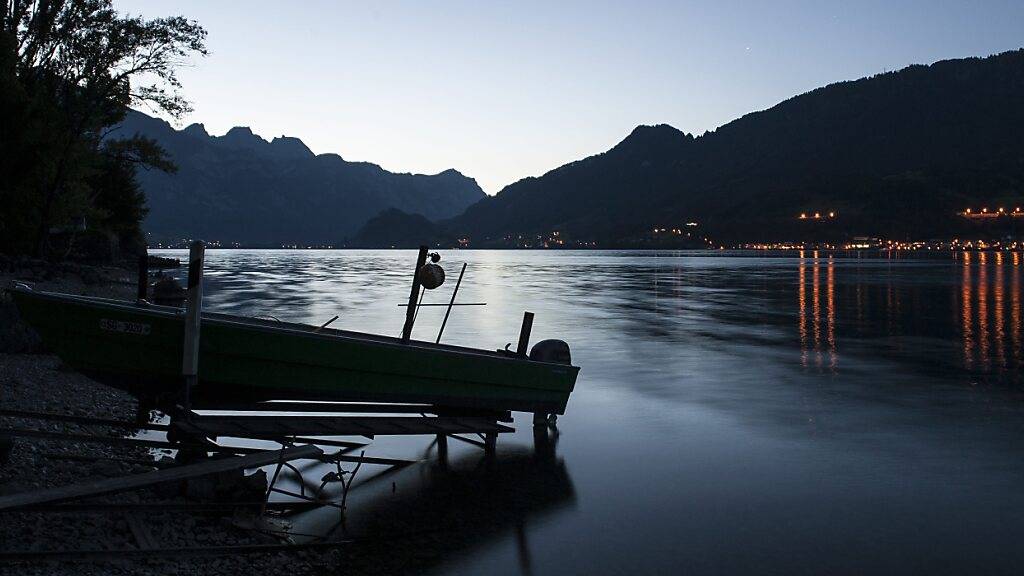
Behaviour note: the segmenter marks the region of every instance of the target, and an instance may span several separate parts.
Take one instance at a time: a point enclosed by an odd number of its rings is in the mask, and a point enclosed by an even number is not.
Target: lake
[[[1017,573],[1024,564],[1024,416],[1021,283],[1024,256],[1019,253],[965,253],[926,257],[860,258],[822,253],[790,254],[598,251],[450,251],[441,251],[448,281],[423,301],[447,302],[462,263],[469,263],[457,301],[488,304],[454,309],[442,341],[490,349],[516,343],[523,311],[535,312],[532,342],[552,337],[567,340],[582,371],[565,415],[559,418],[555,455],[536,455],[530,415],[516,414],[516,433],[500,437],[496,461],[487,465],[477,447],[451,442],[453,472],[419,471],[349,497],[354,532],[375,535],[352,552],[354,564],[433,574],[822,573]],[[339,315],[332,327],[400,335],[415,251],[358,251],[214,250],[207,253],[206,305],[213,310],[319,324]],[[432,438],[377,438],[366,455],[422,457]],[[420,310],[413,337],[434,341],[445,310],[439,306]],[[184,251],[153,251],[185,258]],[[315,531],[316,515],[305,523]]]

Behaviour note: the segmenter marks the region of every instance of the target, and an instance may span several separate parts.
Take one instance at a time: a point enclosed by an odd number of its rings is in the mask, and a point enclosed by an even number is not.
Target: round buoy
[[[443,268],[436,264],[432,263],[426,263],[420,268],[419,273],[420,284],[426,289],[434,289],[442,285],[445,279],[445,274]]]

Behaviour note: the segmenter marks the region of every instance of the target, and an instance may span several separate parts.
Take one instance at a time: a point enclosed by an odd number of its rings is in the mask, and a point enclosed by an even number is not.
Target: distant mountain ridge
[[[656,240],[654,230],[683,230],[685,223],[699,224],[684,231],[725,243],[792,239],[802,237],[841,238],[860,233],[895,238],[944,236],[963,228],[963,220],[955,215],[967,206],[1024,205],[1024,49],[988,57],[944,61],[819,88],[696,137],[666,125],[638,127],[613,149],[509,185],[493,197],[485,197],[458,216],[440,224],[450,242],[467,237],[474,247],[536,245],[556,232],[565,245],[641,246]],[[815,227],[797,217],[799,213],[833,212],[838,216]]]
[[[982,58],[948,60],[818,88],[695,137],[667,125],[639,126],[610,150],[513,183],[490,198],[470,179],[452,170],[429,176],[390,173],[373,164],[348,162],[335,154],[314,155],[298,138],[262,139],[247,128],[234,128],[223,136],[211,137],[200,124],[176,131],[165,123],[135,112],[125,122],[124,133],[137,131],[157,139],[183,169],[176,176],[145,172],[139,176],[151,200],[147,231],[268,245],[291,243],[402,247],[422,243],[479,247],[556,246],[640,247],[710,245],[789,240],[840,240],[858,235],[903,239],[945,238],[977,230],[957,213],[970,206],[1024,206],[1024,49]],[[836,214],[821,220],[798,218],[800,213]],[[1018,234],[1016,220],[999,234]]]
[[[155,171],[139,171],[138,178],[145,191],[150,212],[142,226],[152,241],[174,241],[190,237],[247,245],[340,245],[370,218],[391,207],[432,220],[450,218],[485,196],[475,181],[452,169],[433,175],[395,174],[367,162],[349,162],[336,154],[315,155],[299,138],[283,136],[267,141],[246,127],[234,127],[222,136],[211,136],[202,124],[193,124],[179,131],[166,122],[133,110],[110,137],[125,137],[138,134],[157,140],[180,169],[174,175]]]

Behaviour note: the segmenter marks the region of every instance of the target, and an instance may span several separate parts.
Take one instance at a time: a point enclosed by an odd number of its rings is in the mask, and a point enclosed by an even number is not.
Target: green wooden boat
[[[555,354],[535,354],[544,342],[537,344],[528,358],[503,351],[489,351],[347,331],[298,324],[202,312],[198,381],[193,398],[219,398],[241,401],[264,399],[301,399],[417,403],[441,406],[563,414],[580,369],[569,364],[568,347],[556,340]],[[185,314],[180,308],[36,291],[20,284],[8,290],[23,318],[65,363],[97,380],[137,392],[155,395],[181,389]]]

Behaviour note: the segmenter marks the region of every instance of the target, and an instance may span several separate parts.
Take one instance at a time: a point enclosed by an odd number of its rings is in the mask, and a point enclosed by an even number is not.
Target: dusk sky
[[[1024,1],[952,1],[616,2],[315,2],[119,0],[120,10],[149,17],[180,14],[197,20],[208,30],[211,55],[181,72],[185,92],[196,110],[177,127],[201,121],[211,134],[222,134],[233,126],[248,126],[267,139],[284,134],[299,137],[316,153],[336,152],[348,160],[370,161],[396,172],[435,173],[452,167],[476,179],[490,195],[517,180],[608,149],[639,124],[666,123],[697,134],[819,86],[942,59],[985,55],[1024,47]]]

